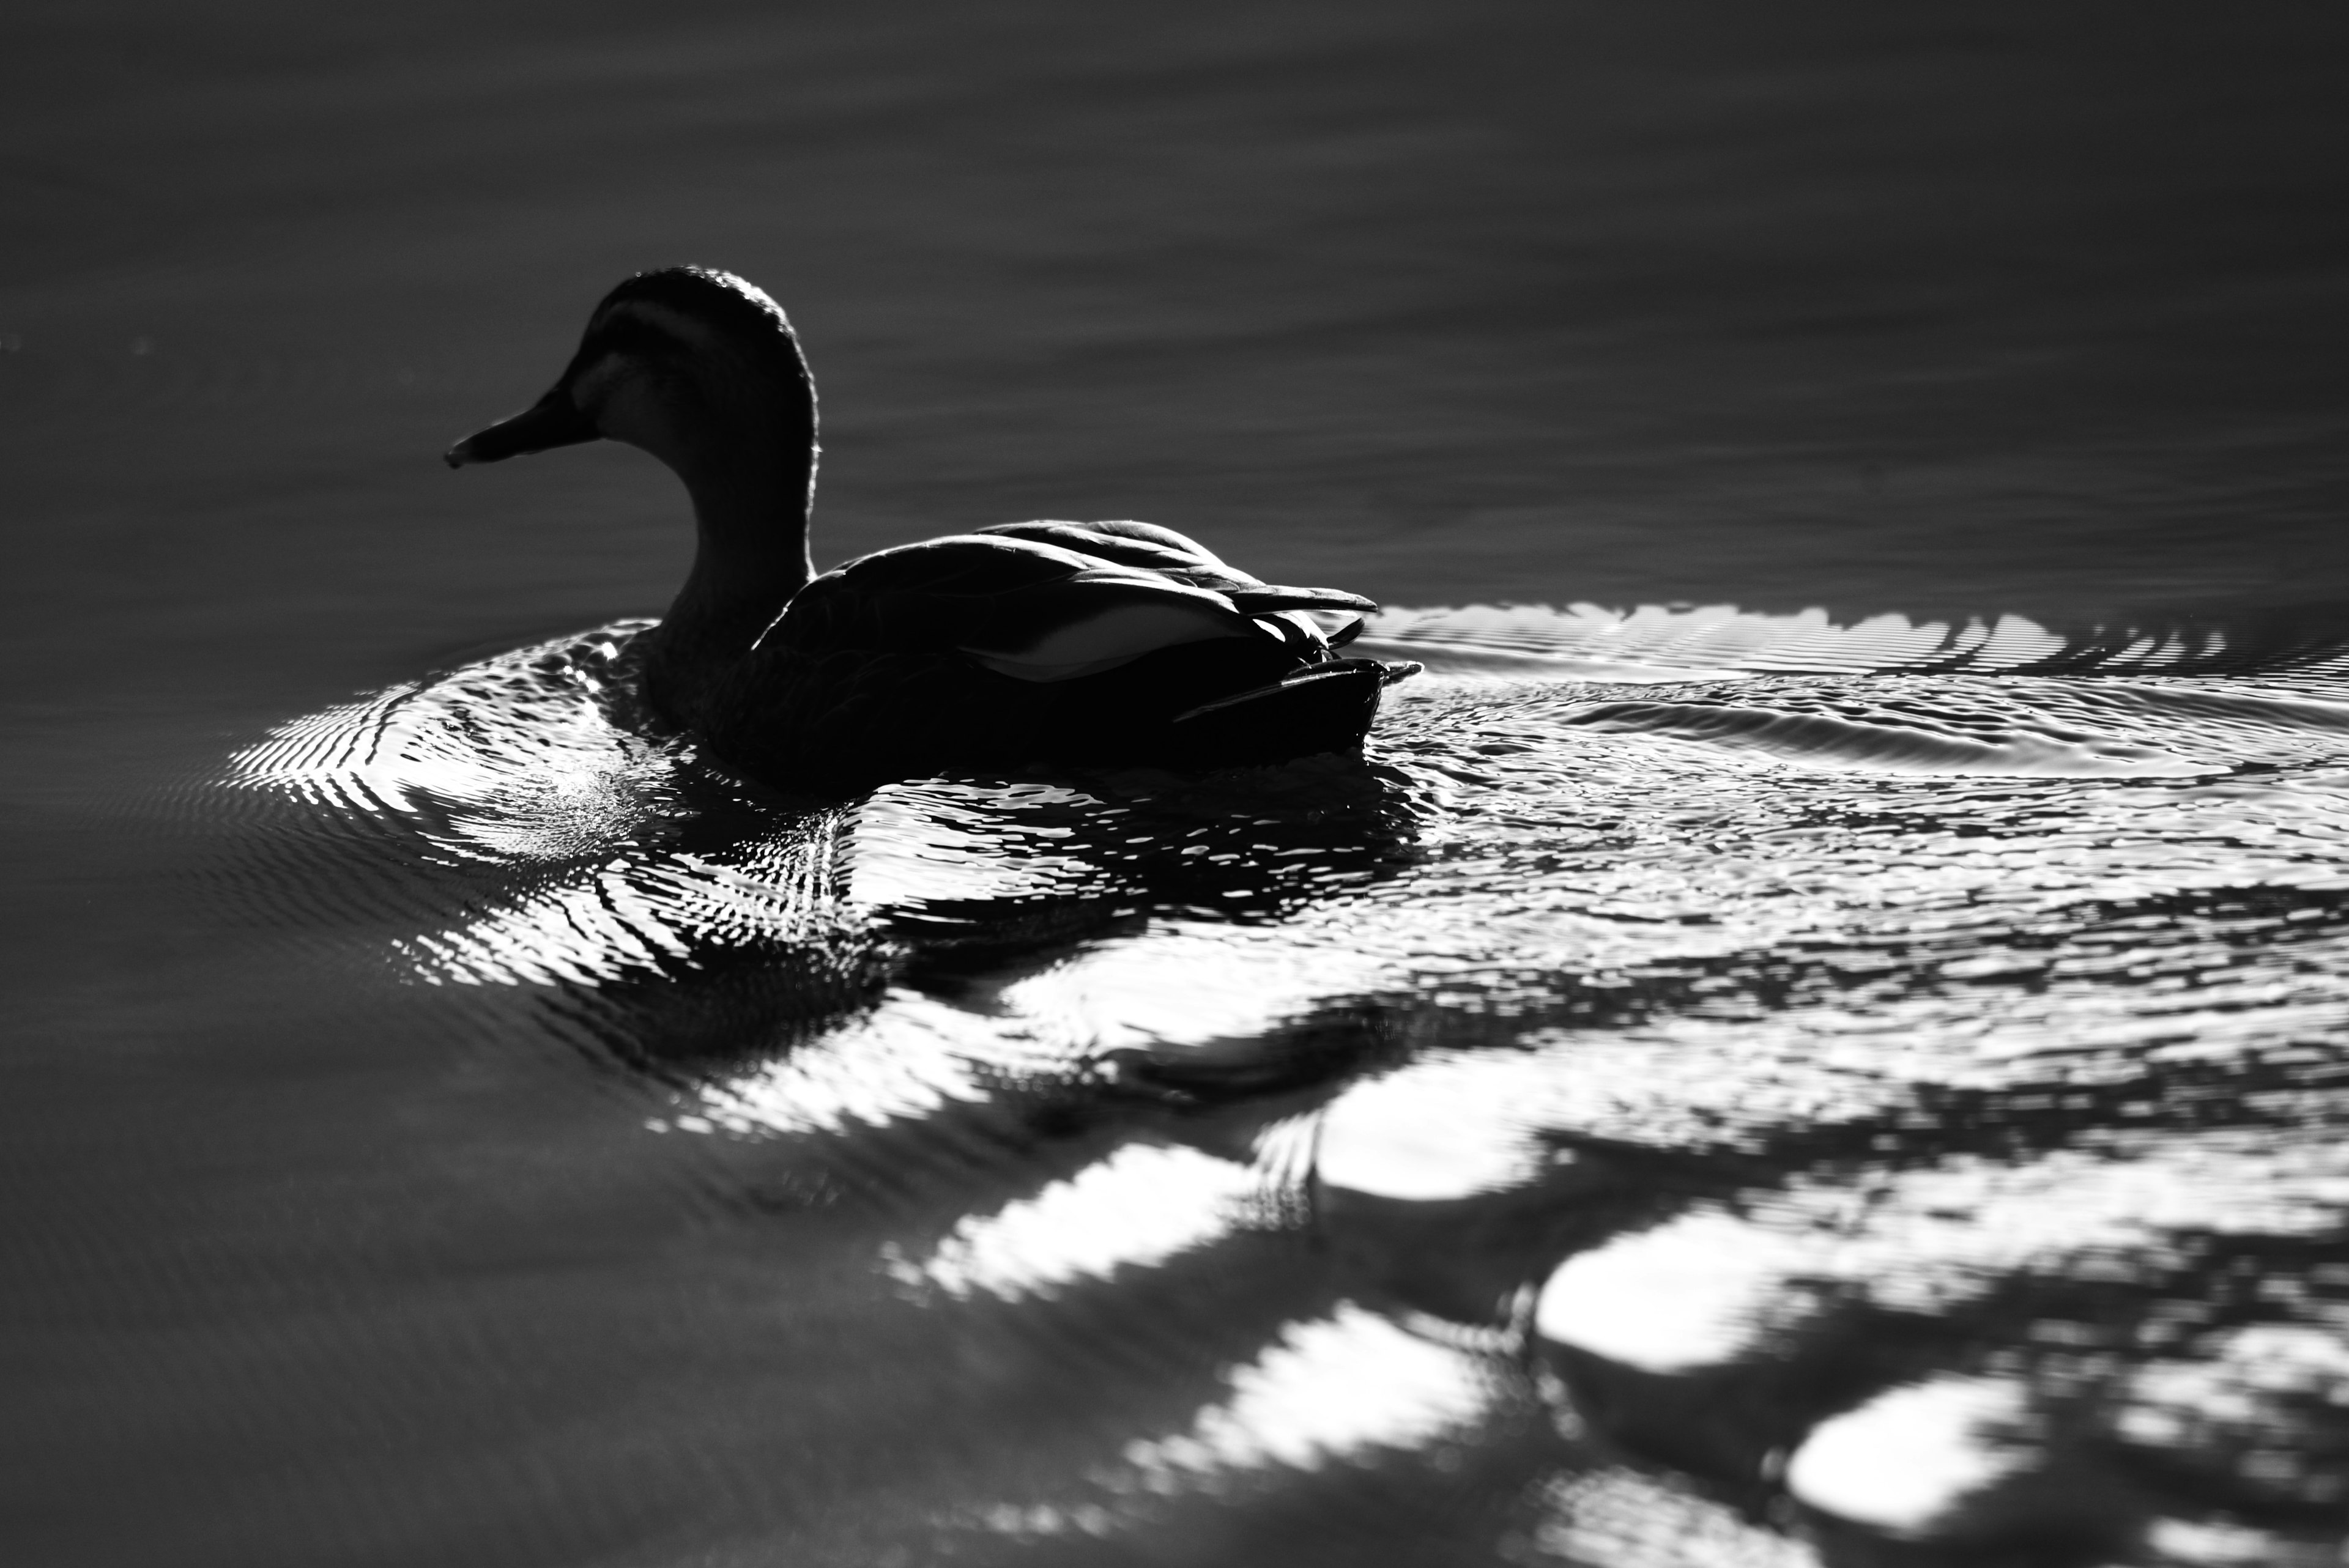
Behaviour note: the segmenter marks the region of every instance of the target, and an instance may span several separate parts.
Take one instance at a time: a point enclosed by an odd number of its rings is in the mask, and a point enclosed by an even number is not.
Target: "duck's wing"
[[[1012,538],[1052,545],[1127,564],[1175,573],[1192,571],[1226,574],[1241,583],[1257,581],[1236,571],[1195,540],[1172,529],[1132,520],[1080,522],[1062,520],[1040,520],[988,526],[973,531],[979,536]]]
[[[865,555],[818,578],[801,591],[761,641],[761,647],[815,655],[851,647],[892,652],[957,652],[999,673],[1030,681],[1058,681],[1100,672],[1159,649],[1222,638],[1268,639],[1307,658],[1330,644],[1325,629],[1304,611],[1338,612],[1348,619],[1375,606],[1360,596],[1338,591],[1273,586],[1236,573],[1172,531],[1144,524],[1092,525],[1030,522],[936,540]]]
[[[1228,565],[1196,542],[1174,530],[1133,520],[1079,522],[1049,520],[992,526],[976,531],[982,536],[1001,537],[1044,544],[1112,564],[1158,574],[1185,584],[1223,593],[1241,613],[1257,617],[1298,610],[1321,613],[1315,623],[1334,645],[1349,640],[1361,629],[1360,616],[1377,609],[1375,603],[1359,594],[1329,588],[1270,584]]]
[[[1314,614],[1368,605],[1355,594],[1277,588],[1245,578],[1224,589],[1144,562],[1164,542],[1131,534],[1123,560],[1049,539],[996,531],[941,539],[864,556],[816,579],[796,594],[748,661],[726,717],[711,727],[723,754],[771,777],[903,778],[946,767],[1020,767],[1038,760],[1207,766],[1274,759],[1360,744],[1383,684],[1406,672],[1365,660],[1334,658]]]

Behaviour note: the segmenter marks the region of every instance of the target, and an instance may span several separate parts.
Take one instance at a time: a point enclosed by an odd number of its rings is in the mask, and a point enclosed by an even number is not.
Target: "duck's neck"
[[[812,439],[786,428],[770,441],[717,443],[713,460],[670,462],[687,484],[697,522],[698,548],[691,572],[649,643],[646,676],[647,695],[669,720],[689,727],[703,727],[760,635],[813,574],[808,540],[815,456]]]

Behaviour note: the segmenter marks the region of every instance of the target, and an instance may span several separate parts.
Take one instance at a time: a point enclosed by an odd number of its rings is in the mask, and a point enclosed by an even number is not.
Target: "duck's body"
[[[1138,522],[1009,524],[881,552],[813,576],[806,542],[816,448],[813,387],[782,312],[753,286],[724,273],[686,267],[637,275],[600,304],[573,365],[541,403],[458,444],[448,456],[453,466],[609,436],[652,450],[681,476],[693,498],[701,546],[686,586],[646,645],[645,695],[657,712],[740,767],[779,781],[848,785],[945,771],[1130,762],[1193,769],[1271,761],[1359,747],[1386,685],[1416,668],[1336,655],[1371,603],[1342,591],[1274,587],[1236,571],[1180,533]]]

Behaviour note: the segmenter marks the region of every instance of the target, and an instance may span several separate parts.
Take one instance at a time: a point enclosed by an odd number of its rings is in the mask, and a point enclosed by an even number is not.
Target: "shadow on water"
[[[1167,1540],[1316,1561],[1472,1530],[1538,1562],[2100,1564],[2323,1561],[2349,1498],[2343,1163],[2349,748],[2337,644],[2170,632],[2060,638],[2021,621],[1968,626],[1590,608],[1393,614],[1372,633],[1432,665],[1395,698],[1369,756],[1214,776],[909,780],[845,801],[776,797],[633,725],[624,692],[629,624],[501,655],[288,725],[237,757],[231,783],[279,814],[271,884],[371,913],[381,958],[413,984],[529,994],[543,1026],[653,1097],[644,1138],[707,1140],[739,1214],[771,1219],[885,1286],[853,1333],[867,1355],[993,1357],[975,1398],[1019,1460],[973,1466],[925,1528],[979,1560],[1162,1561]]]
[[[784,825],[729,847],[707,842],[708,820],[664,848],[709,876],[753,879],[755,887],[816,882],[837,919],[803,932],[755,934],[680,892],[662,869],[623,873],[629,891],[616,894],[607,867],[595,877],[595,903],[637,935],[646,958],[606,977],[564,980],[548,1004],[621,1061],[639,1069],[703,1077],[787,1050],[875,1006],[893,987],[984,1011],[996,992],[1171,913],[1206,925],[1272,925],[1298,909],[1392,875],[1410,861],[1414,827],[1407,783],[1386,769],[1333,758],[1200,783],[1133,775],[1090,784],[1095,794],[1068,784],[958,779],[886,789],[854,802],[801,809],[773,803]],[[1331,1032],[1321,1007],[1290,1031],[1306,1057]],[[1262,1073],[1267,1047],[1257,1040],[1241,1069]],[[942,882],[961,889],[937,897],[925,889]],[[1113,1070],[1107,1059],[1084,1064],[1084,1071]],[[1161,1064],[1159,1077],[1180,1077],[1178,1064]]]

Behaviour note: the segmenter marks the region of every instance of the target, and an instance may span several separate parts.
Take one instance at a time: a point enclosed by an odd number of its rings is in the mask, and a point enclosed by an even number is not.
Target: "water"
[[[5,1532],[14,1559],[67,1563],[2097,1564],[2333,1563],[2349,1514],[2344,853],[2349,833],[2349,544],[2343,542],[2344,25],[2321,8],[1982,7],[1945,19],[1838,7],[1195,6],[1155,22],[1041,3],[994,7],[222,13],[19,9],[1,54],[0,438],[11,502],[6,1086],[0,1114]],[[1025,515],[1141,516],[1192,531],[1271,581],[1334,582],[1396,603],[1371,635],[1431,669],[1394,692],[1367,758],[1229,776],[911,780],[849,803],[787,800],[626,728],[612,668],[684,564],[671,481],[630,452],[588,449],[452,478],[434,454],[543,387],[600,291],[631,268],[685,258],[732,265],[776,292],[807,336],[827,421],[820,556]]]

